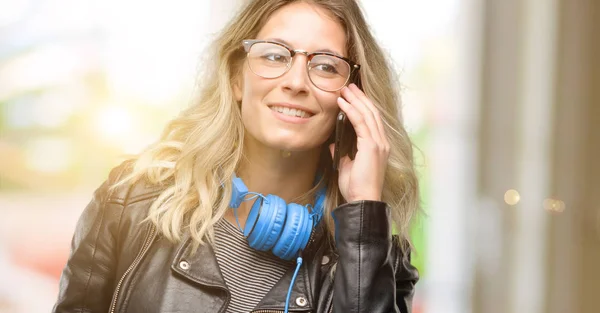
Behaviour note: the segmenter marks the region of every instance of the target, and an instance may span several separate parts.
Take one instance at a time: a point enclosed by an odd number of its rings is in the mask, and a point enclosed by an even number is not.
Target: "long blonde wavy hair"
[[[241,73],[245,57],[241,44],[242,40],[254,38],[273,12],[286,5],[298,1],[304,1],[324,8],[337,18],[345,30],[348,46],[349,58],[361,65],[360,78],[363,90],[380,111],[391,147],[382,198],[391,209],[393,226],[408,243],[408,227],[419,206],[417,177],[414,169],[412,144],[402,124],[400,108],[399,85],[390,62],[371,33],[356,0],[255,0],[249,2],[222,31],[211,46],[210,63],[200,81],[202,85],[196,101],[168,124],[159,140],[144,151],[134,160],[132,172],[116,185],[124,184],[142,178],[149,183],[167,186],[150,208],[147,220],[151,221],[162,235],[173,242],[179,242],[184,232],[189,231],[196,247],[206,241],[214,242],[214,224],[222,218],[228,209],[231,192],[231,179],[243,156],[244,129],[239,106],[233,95],[233,82]],[[334,228],[330,212],[344,201],[338,189],[337,176],[331,169],[331,156],[324,144],[320,166],[323,174],[321,183],[295,202],[310,202],[317,188],[325,184],[327,192],[324,220],[330,240],[333,236]]]

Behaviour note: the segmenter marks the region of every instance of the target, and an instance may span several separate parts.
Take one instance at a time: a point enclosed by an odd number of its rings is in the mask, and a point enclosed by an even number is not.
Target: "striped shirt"
[[[294,266],[294,261],[286,261],[281,259],[269,252],[258,251],[248,246],[248,242],[239,229],[224,219],[221,219],[215,226],[215,252],[219,267],[222,273],[227,286],[231,294],[231,298],[226,313],[247,313],[253,310],[256,306],[279,280],[289,268]]]

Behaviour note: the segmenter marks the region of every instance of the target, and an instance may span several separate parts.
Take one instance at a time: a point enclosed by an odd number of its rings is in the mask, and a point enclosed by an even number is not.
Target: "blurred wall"
[[[473,312],[491,313],[507,312],[590,313],[599,311],[600,269],[600,170],[597,162],[600,158],[600,69],[598,60],[600,24],[600,2],[590,0],[573,1],[569,0],[527,1],[516,0],[494,1],[485,1],[483,16],[482,78],[478,192],[481,200],[477,208],[475,229],[476,261],[473,294]]]
[[[553,221],[550,226],[550,246],[548,275],[550,279],[547,308],[549,313],[570,312],[592,313],[600,310],[600,228],[600,59],[600,2],[592,0],[564,1],[559,4],[560,26],[557,65],[555,136],[557,142],[554,148],[553,177],[553,189],[562,194],[572,203],[572,208],[567,219]]]

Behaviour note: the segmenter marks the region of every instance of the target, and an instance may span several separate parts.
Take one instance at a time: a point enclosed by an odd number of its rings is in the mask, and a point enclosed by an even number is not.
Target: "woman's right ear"
[[[237,103],[241,102],[242,97],[242,93],[241,88],[240,88],[238,83],[236,81],[233,86],[234,97]]]
[[[242,99],[243,92],[242,85],[242,74],[240,73],[234,78],[233,83],[233,91],[236,102],[241,103]]]

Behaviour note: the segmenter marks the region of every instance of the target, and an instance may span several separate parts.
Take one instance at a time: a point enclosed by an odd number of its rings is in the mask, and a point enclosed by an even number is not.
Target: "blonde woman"
[[[138,156],[113,170],[80,217],[73,239],[71,255],[61,277],[59,297],[53,312],[398,312],[411,313],[411,302],[418,273],[410,264],[407,228],[418,206],[417,185],[411,143],[399,119],[399,98],[396,83],[388,62],[373,37],[355,0],[252,0],[222,32],[213,45],[214,50],[198,101],[167,126],[161,139]],[[343,111],[356,136],[343,135],[338,143],[350,142],[354,151],[334,163],[336,118]],[[400,234],[392,236],[392,224]]]

